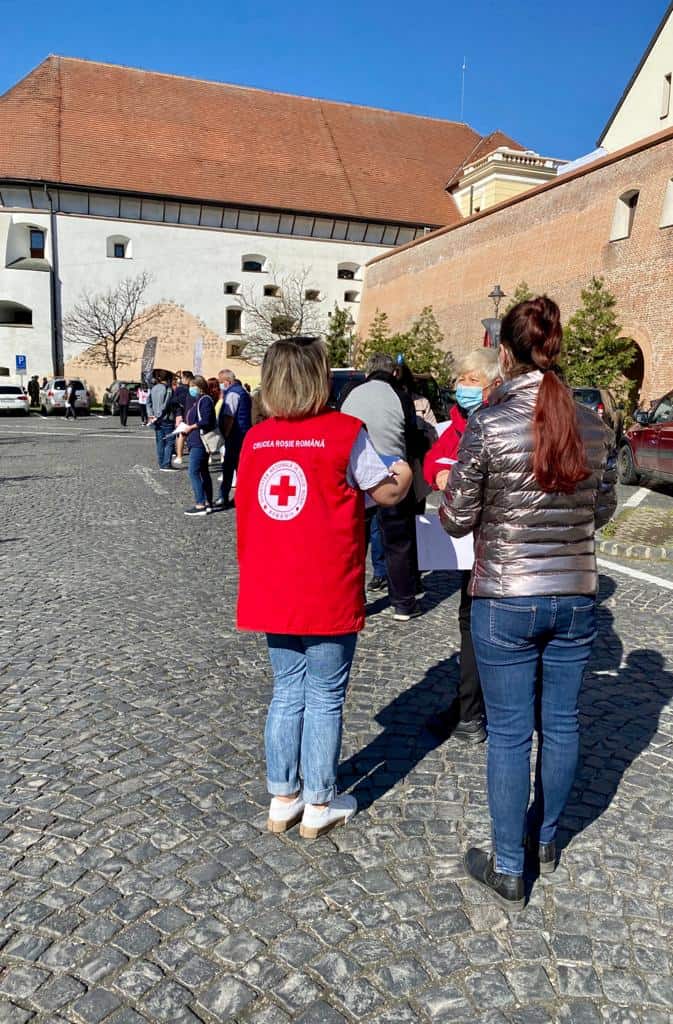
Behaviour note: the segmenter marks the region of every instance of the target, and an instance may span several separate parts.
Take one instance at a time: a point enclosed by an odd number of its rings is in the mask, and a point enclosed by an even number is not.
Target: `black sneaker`
[[[470,721],[458,721],[453,731],[452,736],[463,742],[476,745],[482,743],[486,740],[487,734],[481,717]]]
[[[207,507],[201,507],[195,506],[191,508],[184,511],[184,515],[189,516],[207,516],[211,510]]]
[[[521,910],[525,907],[524,885],[522,877],[500,873],[495,870],[493,856],[478,848],[469,848],[464,857],[464,865],[471,878],[484,887],[488,889],[500,904],[511,910]]]
[[[422,615],[422,610],[419,604],[415,604],[414,608],[409,612],[399,611],[395,610],[393,617],[395,621],[402,622],[406,622]]]
[[[557,858],[556,845],[555,841],[544,844],[535,842],[531,837],[527,836],[525,840],[525,846],[528,853],[533,860],[537,861],[540,875],[549,875],[555,872],[557,865]]]
[[[382,591],[387,589],[387,576],[378,576],[374,575],[370,581],[367,589],[371,591]]]

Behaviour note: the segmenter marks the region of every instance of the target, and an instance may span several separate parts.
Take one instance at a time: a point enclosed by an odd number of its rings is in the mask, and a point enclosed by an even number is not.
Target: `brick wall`
[[[559,302],[564,320],[578,307],[581,290],[593,274],[603,275],[618,301],[618,313],[624,334],[636,341],[643,351],[645,370],[642,397],[647,400],[673,388],[673,227],[660,228],[665,191],[673,172],[673,136],[670,132],[597,164],[591,172],[584,169],[493,209],[368,264],[358,326],[363,336],[377,309],[388,312],[393,330],[405,330],[424,305],[431,305],[445,336],[445,346],[457,354],[483,342],[482,318],[493,316],[492,302],[486,297],[497,281],[509,295],[522,279],[535,291],[546,292]],[[609,239],[616,202],[621,194],[630,189],[641,189],[631,238],[610,243]]]

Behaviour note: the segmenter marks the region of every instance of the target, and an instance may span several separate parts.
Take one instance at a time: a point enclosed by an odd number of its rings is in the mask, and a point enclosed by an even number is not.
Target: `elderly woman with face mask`
[[[481,348],[468,352],[458,363],[456,394],[457,403],[451,410],[449,425],[425,456],[423,470],[426,481],[436,490],[444,490],[453,465],[457,461],[458,451],[470,414],[487,402],[490,391],[501,382],[497,350]],[[465,742],[475,744],[485,741],[483,696],[472,642],[470,625],[472,600],[468,592],[471,574],[469,570],[462,573],[461,599],[459,613],[459,623],[461,636],[460,671],[457,705],[438,715],[428,727],[439,738],[444,740],[451,735]]]

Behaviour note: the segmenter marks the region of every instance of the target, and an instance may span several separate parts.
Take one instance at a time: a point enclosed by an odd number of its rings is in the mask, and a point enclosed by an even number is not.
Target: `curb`
[[[664,546],[654,545],[634,544],[597,538],[596,548],[598,553],[646,561],[652,560],[654,561],[673,560],[673,548],[668,548]]]

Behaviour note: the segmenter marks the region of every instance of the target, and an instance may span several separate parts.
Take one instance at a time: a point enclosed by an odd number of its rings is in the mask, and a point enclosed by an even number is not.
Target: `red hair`
[[[548,493],[573,493],[579,483],[590,476],[585,448],[577,423],[577,407],[570,391],[558,375],[557,360],[561,350],[562,334],[559,306],[545,295],[518,304],[502,319],[501,340],[510,350],[517,364],[522,368],[542,370],[543,376],[536,403],[533,421],[534,447],[533,469],[536,480],[542,490]]]

